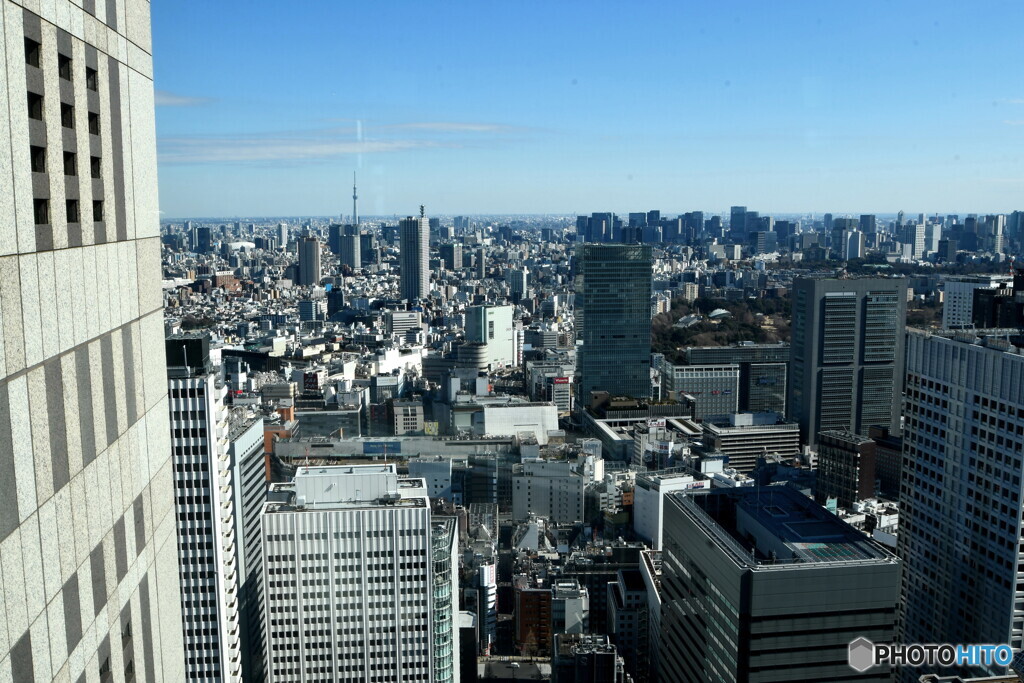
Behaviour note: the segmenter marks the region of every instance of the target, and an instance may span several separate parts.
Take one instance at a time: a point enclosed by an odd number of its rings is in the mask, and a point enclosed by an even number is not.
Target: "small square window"
[[[98,89],[98,74],[97,70],[86,66],[85,75],[86,73],[86,86],[88,90],[97,91]]]
[[[41,47],[40,43],[29,38],[25,38],[25,55],[26,63],[31,66],[38,67],[40,66],[40,61]]]
[[[93,206],[93,220],[96,222],[101,222],[104,220],[103,201],[101,200],[95,200],[92,202]]]
[[[46,148],[39,146],[30,146],[31,166],[31,172],[42,173],[46,172]]]
[[[66,200],[67,222],[72,223],[76,223],[80,222],[80,215],[79,200]]]
[[[43,118],[43,96],[35,93],[29,92],[27,96],[28,100],[28,116],[32,119],[41,121]]]
[[[62,54],[58,54],[58,74],[61,79],[71,81],[72,79],[72,62],[71,58]]]
[[[77,156],[74,152],[63,152],[64,174],[67,176],[77,176]]]
[[[89,133],[95,135],[100,135],[100,129],[99,114],[94,112],[89,112],[88,117],[88,125]]]
[[[73,129],[74,127],[74,108],[72,105],[65,103],[61,103],[61,125],[66,128]]]
[[[38,199],[34,199],[34,219],[36,224],[49,224],[49,200],[37,198]]]
[[[90,165],[91,177],[97,179],[101,177],[101,158],[96,156],[90,156]]]

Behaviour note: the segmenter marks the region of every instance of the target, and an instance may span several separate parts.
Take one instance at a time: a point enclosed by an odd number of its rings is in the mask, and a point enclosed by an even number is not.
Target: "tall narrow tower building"
[[[429,256],[429,220],[425,217],[422,206],[420,217],[407,217],[400,222],[400,297],[411,302],[424,299],[428,296],[430,283]]]

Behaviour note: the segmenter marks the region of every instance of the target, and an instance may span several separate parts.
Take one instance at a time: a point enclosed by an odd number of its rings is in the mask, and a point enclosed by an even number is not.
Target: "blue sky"
[[[905,2],[390,2],[178,0],[152,3],[161,207],[165,217],[348,214],[352,171],[359,172],[360,214],[411,214],[423,203],[433,213],[587,213],[607,210],[722,211],[737,203],[764,212],[993,212],[1024,207],[1024,2]]]

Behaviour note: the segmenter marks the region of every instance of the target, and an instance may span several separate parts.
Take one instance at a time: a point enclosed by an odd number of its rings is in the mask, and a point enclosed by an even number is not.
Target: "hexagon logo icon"
[[[871,641],[863,637],[860,637],[849,643],[848,650],[848,660],[849,666],[858,672],[863,672],[870,668],[874,665],[874,647]]]

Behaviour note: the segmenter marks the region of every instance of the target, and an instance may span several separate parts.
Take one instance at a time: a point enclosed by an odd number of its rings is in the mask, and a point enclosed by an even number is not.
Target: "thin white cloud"
[[[155,106],[178,107],[185,107],[202,105],[212,101],[208,98],[185,96],[162,90],[155,90]]]
[[[326,135],[314,135],[306,137],[299,137],[287,135],[228,137],[181,137],[163,138],[159,140],[159,160],[164,163],[181,164],[275,162],[293,162],[316,161],[361,154],[398,152],[419,149],[458,146],[433,141],[415,140],[374,140],[364,141],[342,140]]]
[[[451,133],[499,133],[512,132],[520,129],[515,127],[501,124],[472,122],[414,122],[386,125],[379,128],[387,129],[410,130]]]
[[[1014,126],[1024,126],[1024,120],[1006,120],[1005,119],[1004,124]]]

